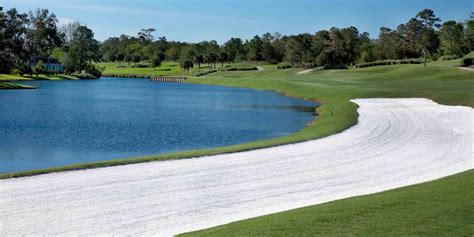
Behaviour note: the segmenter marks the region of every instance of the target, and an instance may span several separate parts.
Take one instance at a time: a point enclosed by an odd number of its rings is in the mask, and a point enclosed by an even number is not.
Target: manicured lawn
[[[442,60],[430,62],[428,64],[431,66],[451,66],[455,67],[456,66],[460,66],[461,64],[461,59],[455,59],[453,60],[446,60],[444,61]]]
[[[98,63],[97,65],[102,68],[106,68],[103,70],[103,74],[126,74],[149,75],[159,75],[166,76],[186,74],[186,72],[183,72],[177,62],[163,62],[161,66],[154,69],[152,68],[135,68],[129,67],[135,64],[131,62],[130,66],[127,63]],[[126,67],[117,67],[120,65]]]
[[[196,232],[186,234],[182,236],[342,236],[474,236],[474,220],[473,216],[474,204],[474,170],[462,173],[438,180],[370,195],[346,199],[269,215],[261,217],[240,221]]]
[[[187,71],[182,70],[178,62],[163,62],[160,67],[153,68],[149,67],[139,68],[134,68],[135,63],[117,62],[104,62],[102,63],[98,63],[97,66],[103,69],[103,75],[111,75],[109,74],[117,75],[150,75],[167,76],[192,76],[200,72],[204,72],[213,69],[207,64],[201,64],[199,71],[197,64],[190,71],[189,75],[187,73]],[[257,64],[249,61],[244,63],[228,63],[224,64],[224,67],[239,67],[254,66]],[[216,71],[223,67],[221,63],[216,63]],[[267,65],[271,68],[276,69],[276,65]],[[147,64],[146,62],[142,62],[138,64]]]

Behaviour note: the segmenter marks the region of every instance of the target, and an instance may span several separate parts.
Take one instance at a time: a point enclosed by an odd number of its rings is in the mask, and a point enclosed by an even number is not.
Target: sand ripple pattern
[[[238,220],[354,196],[368,194],[440,178],[473,168],[473,125],[474,110],[468,107],[439,105],[428,99],[357,99],[359,118],[358,124],[343,132],[326,138],[295,144],[238,153],[183,160],[145,163],[114,167],[58,173],[0,181],[0,236],[11,235],[38,234],[46,235],[67,234],[93,235],[100,234],[138,235],[170,235],[214,226]]]

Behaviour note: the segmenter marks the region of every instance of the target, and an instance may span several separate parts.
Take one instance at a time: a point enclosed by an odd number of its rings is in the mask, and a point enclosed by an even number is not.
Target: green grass
[[[460,66],[461,64],[461,59],[455,59],[451,60],[442,60],[434,61],[427,63],[431,66],[448,66],[453,67]]]
[[[135,68],[131,67],[136,63],[116,62],[104,62],[96,64],[100,68],[105,69],[102,71],[104,75],[145,75],[168,76],[188,76],[187,71],[182,70],[178,62],[163,62],[160,67],[153,68],[149,67],[143,68]],[[201,72],[211,70],[208,64],[201,64],[200,71],[196,64],[190,71],[189,77]],[[224,67],[241,67],[254,66],[257,64],[252,62],[244,62],[240,63],[228,63],[224,64]],[[216,63],[216,69],[218,70],[223,66],[219,63]],[[148,63],[142,62],[138,64],[146,64]],[[116,67],[120,65],[126,67]]]
[[[31,77],[27,76],[12,75],[6,74],[0,74],[0,81],[13,81],[32,80],[75,80],[79,79],[77,77],[61,74],[57,75],[51,74],[39,74],[37,78],[35,75]]]
[[[311,125],[300,131],[291,135],[268,140],[263,140],[242,144],[208,149],[187,151],[176,153],[96,162],[56,167],[45,169],[4,174],[0,174],[0,178],[18,177],[59,171],[91,168],[160,160],[178,159],[234,152],[297,142],[327,136],[344,130],[357,122],[357,106],[349,100],[355,98],[367,98],[386,97],[390,98],[403,97],[423,97],[432,99],[439,103],[451,105],[464,105],[474,107],[474,73],[453,67],[446,67],[415,65],[395,65],[393,66],[380,66],[361,69],[320,71],[307,74],[295,75],[301,69],[293,69],[277,70],[270,67],[264,71],[217,72],[203,77],[187,79],[187,83],[194,83],[233,86],[276,91],[286,95],[320,102],[322,105],[317,109],[318,117]]]
[[[185,234],[181,236],[474,236],[474,220],[473,216],[474,204],[474,169],[462,173],[438,180],[417,185],[392,190],[380,193],[335,201],[255,218],[236,222],[200,231]]]
[[[35,89],[34,87],[26,85],[18,84],[14,83],[0,82],[0,89]]]

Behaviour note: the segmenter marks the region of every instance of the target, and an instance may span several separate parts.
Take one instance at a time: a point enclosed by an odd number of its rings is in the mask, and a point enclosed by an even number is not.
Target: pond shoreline
[[[270,140],[278,140],[293,135],[294,133],[291,134],[279,137],[240,143],[236,143],[232,145],[218,146],[209,148],[199,149],[184,150],[176,152],[157,154],[158,155],[135,156],[128,158],[122,158],[81,163],[37,169],[14,172],[0,173],[0,179],[20,177],[49,173],[53,172],[66,171],[86,169],[102,167],[122,165],[136,163],[165,160],[189,158],[218,154],[231,153],[242,151],[251,150],[270,146],[264,144]],[[317,117],[318,113],[316,112],[320,104],[317,103],[310,111],[309,108],[304,108],[301,112],[311,112],[315,118],[304,124],[305,128],[312,125]],[[277,91],[272,91],[284,96],[300,99],[296,97],[286,95]],[[253,88],[243,88],[245,89],[258,90]],[[288,144],[286,143],[280,143],[275,145]],[[209,84],[209,86],[218,86],[220,85],[215,85]],[[245,147],[251,144],[251,148]],[[305,100],[313,102],[313,100]]]

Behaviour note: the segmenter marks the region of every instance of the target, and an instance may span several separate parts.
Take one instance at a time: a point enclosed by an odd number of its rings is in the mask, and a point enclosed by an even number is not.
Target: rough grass
[[[370,195],[351,198],[259,217],[182,235],[183,236],[474,236],[474,220],[473,216],[474,204],[474,170],[462,173],[438,180]]]
[[[0,178],[18,177],[60,171],[119,165],[141,162],[160,160],[178,159],[248,150],[259,148],[291,143],[323,137],[339,132],[349,127],[357,122],[357,106],[349,100],[355,98],[371,98],[382,97],[386,98],[411,97],[422,97],[429,98],[441,104],[474,106],[474,94],[471,90],[474,86],[474,73],[453,67],[444,67],[416,65],[395,65],[393,66],[383,66],[360,69],[340,70],[328,70],[299,75],[294,75],[300,69],[293,69],[277,70],[270,67],[264,71],[253,71],[219,72],[197,78],[189,78],[186,83],[196,83],[229,86],[245,87],[263,90],[272,90],[291,96],[320,102],[321,106],[317,109],[318,117],[311,125],[300,131],[291,135],[268,140],[257,141],[248,143],[209,149],[187,151],[176,153],[105,161],[57,167],[45,169],[4,174],[0,174]]]

